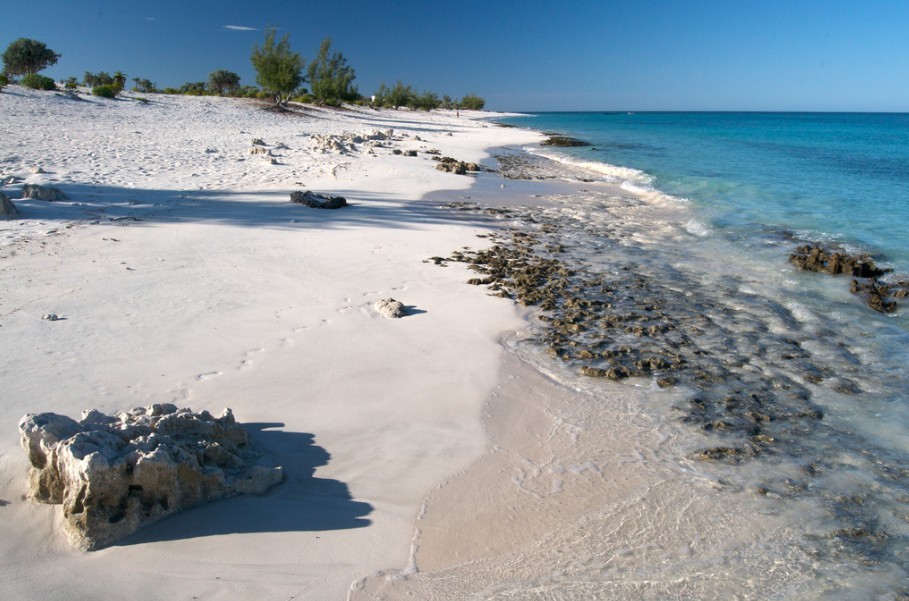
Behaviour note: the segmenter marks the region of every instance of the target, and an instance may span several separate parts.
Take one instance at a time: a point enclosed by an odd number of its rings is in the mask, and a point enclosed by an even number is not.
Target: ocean
[[[418,520],[410,571],[368,583],[388,598],[555,599],[909,599],[909,296],[900,296],[909,275],[909,114],[647,113],[544,113],[497,120],[500,125],[525,127],[586,142],[577,148],[540,145],[496,151],[496,176],[481,174],[472,190],[443,205],[498,224],[483,250],[460,249],[439,264],[464,263],[478,275],[469,282],[528,307],[528,328],[502,340],[510,355],[540,377],[512,376],[486,407],[485,421],[493,452],[431,493]],[[851,256],[867,254],[881,273],[869,278],[804,271],[789,260],[797,249],[816,245]],[[867,288],[892,286],[894,311],[873,309]]]

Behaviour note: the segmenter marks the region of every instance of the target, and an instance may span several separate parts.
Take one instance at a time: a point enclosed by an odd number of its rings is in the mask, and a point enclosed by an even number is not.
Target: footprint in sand
[[[196,379],[198,381],[204,381],[214,377],[220,376],[224,372],[218,371],[214,371],[212,372],[208,372],[197,374]]]
[[[241,360],[239,370],[250,366],[253,364],[252,355],[256,353],[260,353],[265,351],[265,349],[260,347],[261,348],[252,349],[243,353],[243,359]]]

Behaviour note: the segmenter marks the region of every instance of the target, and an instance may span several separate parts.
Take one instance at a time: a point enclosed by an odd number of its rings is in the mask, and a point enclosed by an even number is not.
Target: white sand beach
[[[480,246],[483,227],[432,208],[433,191],[470,188],[474,178],[437,171],[427,148],[464,161],[483,161],[490,147],[536,141],[537,133],[496,127],[476,119],[489,113],[304,109],[301,114],[281,114],[243,100],[152,95],[147,103],[28,91],[8,86],[0,96],[0,173],[21,217],[0,222],[0,382],[0,571],[5,599],[344,599],[351,584],[380,570],[408,566],[417,514],[427,493],[477,459],[487,447],[480,413],[498,379],[504,352],[497,337],[522,323],[515,307],[463,283],[468,272],[460,266],[443,269],[425,260],[467,245]],[[28,463],[15,426],[25,413],[52,412],[77,418],[87,408],[109,413],[165,402],[215,413],[228,406],[253,433],[254,442],[284,465],[287,480],[261,497],[243,496],[195,508],[157,523],[108,548],[88,553],[71,549],[61,532],[61,508],[24,499]],[[395,133],[381,148],[364,143],[326,152],[314,149],[314,135],[368,134],[376,129]],[[335,212],[289,203],[289,192],[304,189],[346,197],[351,206]],[[17,200],[26,182],[59,187],[68,201]],[[392,296],[410,308],[406,318],[390,320],[375,314],[373,303]],[[254,138],[263,141],[266,154],[250,154]],[[418,150],[418,157],[394,155],[393,149]]]

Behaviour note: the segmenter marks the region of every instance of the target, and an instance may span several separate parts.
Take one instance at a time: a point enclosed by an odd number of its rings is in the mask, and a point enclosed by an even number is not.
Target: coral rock
[[[14,219],[19,217],[19,213],[17,208],[7,195],[0,191],[0,219]]]
[[[63,504],[64,531],[73,546],[83,550],[100,548],[180,510],[211,501],[243,493],[260,494],[283,479],[283,468],[263,463],[263,456],[252,449],[246,430],[237,422],[228,408],[217,419],[205,411],[197,413],[168,404],[158,404],[147,408],[137,408],[117,416],[109,416],[93,410],[84,413],[80,421],[52,413],[28,414],[19,423],[21,441],[30,461],[29,496],[38,502]]]
[[[27,184],[23,186],[23,198],[27,199],[47,201],[64,201],[68,199],[66,195],[59,189],[54,187]]]
[[[402,303],[392,298],[387,298],[377,301],[374,306],[374,307],[377,312],[384,317],[389,319],[402,317],[406,315],[406,311]]]
[[[327,196],[308,191],[301,192],[297,191],[291,193],[290,198],[292,202],[314,208],[331,209],[337,209],[348,205],[345,198],[340,196],[336,197]]]

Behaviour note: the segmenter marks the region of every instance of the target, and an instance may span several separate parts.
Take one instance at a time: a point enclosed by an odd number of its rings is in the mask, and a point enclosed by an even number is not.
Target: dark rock
[[[347,200],[343,197],[332,197],[314,193],[310,191],[296,191],[291,193],[290,198],[292,202],[302,204],[309,207],[324,209],[336,209],[347,206]]]
[[[581,140],[561,135],[552,135],[547,139],[540,143],[544,146],[567,147],[579,147],[590,146],[590,144]]]
[[[14,219],[19,217],[19,211],[7,195],[0,191],[0,219]]]

